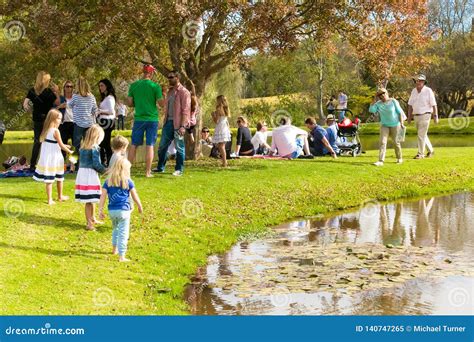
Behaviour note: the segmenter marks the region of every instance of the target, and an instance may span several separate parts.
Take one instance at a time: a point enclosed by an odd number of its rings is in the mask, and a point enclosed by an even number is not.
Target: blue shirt
[[[322,127],[318,125],[313,129],[310,133],[313,139],[313,147],[316,151],[316,155],[322,155],[327,153],[327,149],[326,151],[325,146],[322,142],[323,137],[324,138],[328,139],[328,135],[325,129]]]
[[[129,189],[124,189],[121,187],[108,186],[108,180],[103,183],[103,189],[106,189],[109,199],[108,207],[109,211],[112,210],[118,210],[131,211],[131,205],[129,200],[130,192],[134,187],[133,181],[129,179],[128,182]]]
[[[380,121],[382,126],[389,127],[397,127],[400,123],[400,116],[403,111],[400,106],[398,101],[392,98],[392,99],[386,102],[378,101],[374,104],[370,105],[369,110],[370,113],[379,113]]]
[[[327,139],[329,143],[335,152],[337,153],[339,149],[338,148],[336,143],[337,139],[337,129],[335,124],[332,125],[326,128],[327,135]]]

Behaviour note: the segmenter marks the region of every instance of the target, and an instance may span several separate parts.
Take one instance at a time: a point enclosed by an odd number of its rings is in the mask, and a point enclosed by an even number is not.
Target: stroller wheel
[[[354,150],[353,149],[351,153],[352,157],[356,157],[357,155],[357,153],[355,149]]]

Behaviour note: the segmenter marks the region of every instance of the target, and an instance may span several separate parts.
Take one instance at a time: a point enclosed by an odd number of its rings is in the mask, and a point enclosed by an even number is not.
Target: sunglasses
[[[65,88],[73,88],[73,86],[71,85],[66,85]]]
[[[173,79],[177,76],[170,76],[166,77],[169,79]]]
[[[379,94],[376,96],[380,96],[379,97],[386,94],[386,92],[384,92]]]
[[[211,131],[208,130],[206,130],[201,132],[205,133],[209,133]]]

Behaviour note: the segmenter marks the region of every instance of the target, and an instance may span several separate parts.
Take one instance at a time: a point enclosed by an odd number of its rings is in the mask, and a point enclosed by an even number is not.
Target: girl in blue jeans
[[[101,219],[106,218],[103,209],[107,195],[109,198],[108,209],[113,228],[112,238],[113,254],[119,254],[119,262],[125,262],[130,260],[125,257],[126,253],[129,235],[130,219],[132,208],[130,200],[130,195],[137,206],[139,213],[143,212],[141,203],[133,182],[130,178],[130,172],[131,164],[125,157],[119,157],[108,171],[109,176],[103,185],[99,208],[99,214]]]

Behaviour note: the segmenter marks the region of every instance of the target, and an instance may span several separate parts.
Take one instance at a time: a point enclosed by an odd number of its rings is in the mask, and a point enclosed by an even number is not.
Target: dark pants
[[[124,118],[126,118],[122,115],[119,115],[117,118],[117,122],[116,129],[119,130],[124,130]]]
[[[81,127],[76,124],[74,124],[73,143],[73,145],[75,149],[75,151],[78,155],[79,156],[79,152],[82,139],[84,138],[89,128],[85,128]],[[79,157],[76,165],[76,170],[80,169],[79,168]]]
[[[185,151],[184,140],[184,136],[180,136],[174,128],[172,119],[165,123],[162,129],[162,133],[159,147],[158,152],[159,161],[158,162],[158,171],[164,171],[165,167],[168,157],[167,152],[168,148],[173,140],[175,141],[175,146],[177,151],[176,156],[176,163],[175,170],[179,171],[183,171],[184,167]]]
[[[72,122],[63,122],[59,127],[59,129],[61,137],[63,144],[69,144],[69,140],[71,140],[71,144],[73,144],[74,127],[74,123]],[[64,158],[66,158],[66,152],[62,150],[61,151],[62,153]]]
[[[108,165],[111,157],[112,156],[111,141],[111,136],[112,132],[114,129],[115,120],[113,119],[100,119],[99,121],[99,125],[103,128],[104,132],[104,138],[103,140],[100,144],[100,152],[101,160],[104,165]]]
[[[41,146],[40,137],[41,133],[42,133],[44,121],[34,121],[34,127],[33,125],[34,135],[34,139],[32,151],[32,154],[30,162],[30,168],[31,170],[35,170]]]

